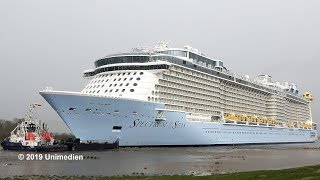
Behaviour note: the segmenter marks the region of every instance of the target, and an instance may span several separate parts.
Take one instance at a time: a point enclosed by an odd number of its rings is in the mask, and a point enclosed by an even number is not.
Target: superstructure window
[[[75,108],[69,108],[69,110],[75,111],[77,109]]]
[[[95,71],[87,73],[84,73],[84,76],[87,77],[94,76],[92,75],[98,74],[104,72],[110,71],[127,70],[139,70],[137,69],[144,70],[161,69],[168,69],[169,67],[169,65],[161,64],[163,65],[138,65],[140,66],[136,65],[128,66],[129,65],[124,66],[108,67],[97,69]],[[137,73],[138,72],[134,72],[133,75],[136,75]]]
[[[130,92],[134,92],[134,89],[130,89]]]
[[[142,78],[139,77],[135,80],[139,80],[138,81]]]
[[[186,51],[174,50],[169,50],[168,51],[164,51],[161,53],[165,54],[168,54],[174,56],[188,57],[187,56],[187,52]]]
[[[137,83],[134,83],[133,86],[137,86]]]

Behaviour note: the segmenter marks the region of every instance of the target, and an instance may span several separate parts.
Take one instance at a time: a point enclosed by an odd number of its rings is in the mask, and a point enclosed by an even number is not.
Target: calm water
[[[16,175],[104,175],[108,176],[117,175],[130,175],[138,173],[147,175],[176,174],[188,174],[203,175],[215,173],[246,171],[269,169],[279,169],[309,165],[320,164],[320,145],[318,141],[317,143],[307,144],[266,145],[234,146],[192,147],[166,148],[125,148],[100,152],[73,152],[55,153],[58,154],[64,154],[68,155],[72,153],[87,156],[92,156],[98,159],[85,159],[81,161],[33,161],[19,160],[18,156],[22,152],[4,151],[0,149],[0,177]],[[26,155],[27,151],[22,153]]]

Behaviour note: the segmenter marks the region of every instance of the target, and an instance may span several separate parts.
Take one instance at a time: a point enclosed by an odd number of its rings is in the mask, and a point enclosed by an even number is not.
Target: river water
[[[79,152],[68,152],[46,153],[49,154],[68,155],[72,154],[85,156],[83,160],[64,161],[62,160],[19,160],[18,155],[23,153],[25,157],[29,154],[37,154],[30,152],[20,152],[0,150],[0,177],[5,177],[19,175],[102,175],[106,176],[121,175],[165,175],[183,174],[206,175],[214,173],[221,173],[260,170],[280,169],[310,165],[320,164],[320,143],[301,144],[265,145],[227,146],[194,147],[158,148],[122,148],[113,150],[101,151]]]

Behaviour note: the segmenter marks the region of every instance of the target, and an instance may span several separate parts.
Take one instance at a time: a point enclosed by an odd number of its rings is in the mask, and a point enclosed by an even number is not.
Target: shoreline
[[[235,179],[233,178],[242,179],[266,179],[270,180],[275,179],[320,179],[320,165],[315,165],[313,166],[305,166],[297,168],[284,169],[280,170],[262,170],[258,171],[238,172],[222,174],[214,174],[202,176],[186,175],[165,175],[145,176],[142,174],[138,174],[130,176],[84,176],[86,175],[78,176],[69,176],[47,175],[40,175],[18,176],[4,177],[4,179],[63,179],[111,179],[122,180],[141,179],[145,180],[162,179]]]

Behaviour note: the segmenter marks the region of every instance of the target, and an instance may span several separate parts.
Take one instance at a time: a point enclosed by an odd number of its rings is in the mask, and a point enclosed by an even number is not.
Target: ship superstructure
[[[109,55],[95,61],[95,68],[84,71],[84,77],[90,81],[81,92],[65,92],[48,89],[40,93],[51,105],[70,128],[77,137],[86,140],[110,140],[119,139],[120,146],[147,146],[170,145],[200,145],[223,144],[301,142],[313,142],[316,138],[316,125],[312,122],[311,109],[312,96],[309,92],[301,96],[295,84],[273,82],[270,75],[262,75],[253,80],[246,76],[238,76],[229,71],[221,60],[209,58],[196,49],[189,46],[182,48],[169,48],[167,43],[162,42],[151,48],[135,48],[131,52]]]

